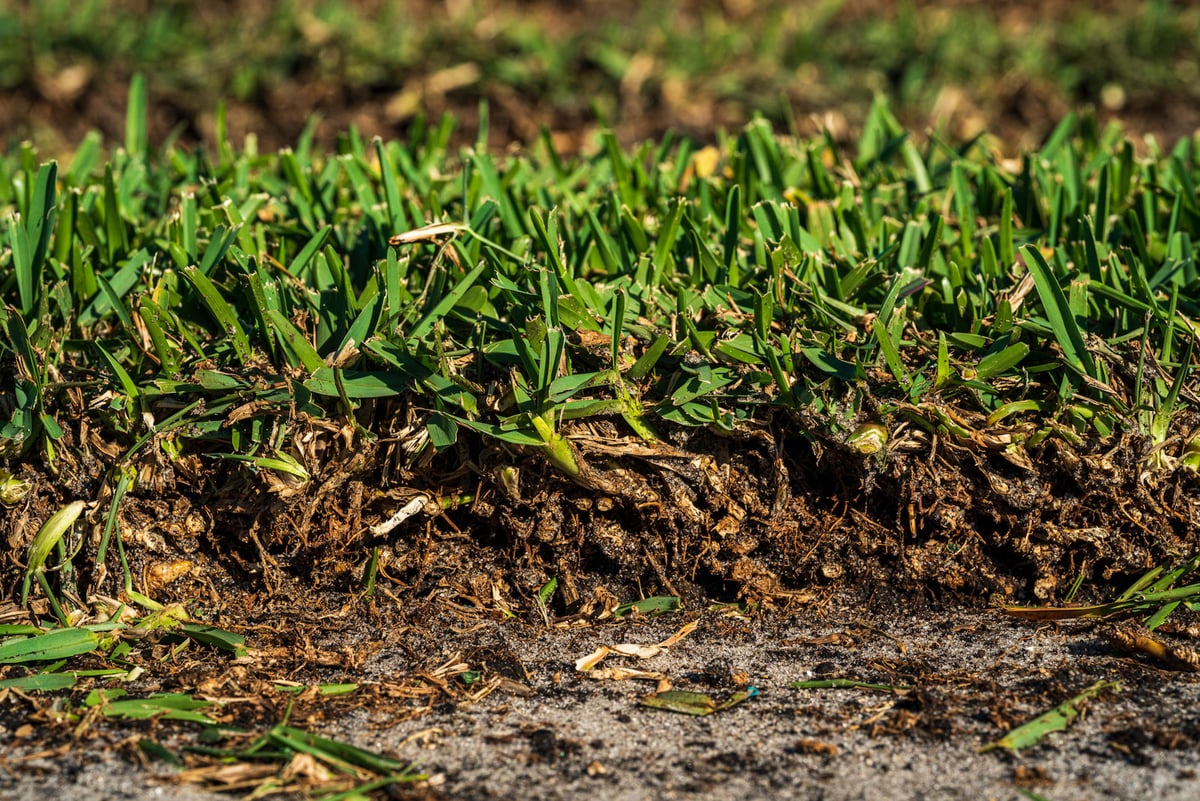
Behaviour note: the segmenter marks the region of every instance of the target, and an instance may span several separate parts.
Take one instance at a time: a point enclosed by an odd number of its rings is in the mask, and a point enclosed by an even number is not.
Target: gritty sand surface
[[[726,697],[748,678],[760,695],[719,713],[699,718],[642,707],[638,699],[655,689],[654,681],[594,680],[574,671],[574,661],[604,644],[660,642],[689,620],[681,613],[643,622],[615,622],[559,631],[520,621],[492,622],[468,632],[412,639],[407,649],[382,650],[365,668],[364,680],[380,680],[412,668],[413,653],[429,667],[468,648],[496,675],[509,676],[532,691],[527,695],[499,689],[476,703],[440,703],[428,715],[395,723],[371,710],[358,710],[329,721],[321,732],[419,764],[430,777],[411,797],[446,799],[754,799],[1020,799],[1022,787],[1052,801],[1095,799],[1196,799],[1196,750],[1200,737],[1200,683],[1194,675],[1168,672],[1116,653],[1096,632],[1078,627],[1038,625],[1009,619],[995,612],[920,607],[870,614],[809,611],[747,619],[705,613],[692,634],[649,660],[609,656],[602,664],[664,673],[675,687]],[[171,784],[131,763],[84,748],[56,760],[29,760],[0,778],[0,799],[215,799],[221,796]],[[1102,679],[1120,681],[1123,691],[1101,695],[1074,726],[1019,754],[977,752],[980,746]],[[915,686],[906,694],[850,689],[796,690],[788,684],[822,675]]]

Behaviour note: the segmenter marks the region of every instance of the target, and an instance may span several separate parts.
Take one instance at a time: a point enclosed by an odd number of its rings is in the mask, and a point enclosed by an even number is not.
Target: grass
[[[1156,470],[1196,459],[1174,417],[1186,407],[1197,309],[1191,239],[1197,219],[1193,141],[1139,158],[1118,130],[1069,116],[1042,150],[1016,162],[1000,162],[978,143],[915,145],[880,103],[855,151],[846,152],[829,141],[780,138],[761,120],[708,151],[674,137],[625,152],[606,134],[592,156],[566,161],[545,140],[529,154],[498,158],[478,149],[448,152],[449,119],[406,144],[362,141],[350,130],[336,152],[237,153],[224,141],[215,153],[145,149],[145,85],[133,85],[127,146],[105,155],[91,139],[64,170],[27,148],[0,161],[0,200],[6,207],[0,288],[8,304],[1,353],[17,379],[5,391],[0,450],[10,458],[66,459],[64,423],[83,417],[120,451],[110,461],[113,480],[149,451],[227,460],[301,484],[321,471],[295,443],[297,416],[353,420],[357,438],[378,438],[369,422],[397,402],[411,404],[420,423],[404,446],[411,456],[451,449],[463,436],[540,450],[557,469],[586,486],[600,481],[565,434],[589,419],[621,419],[631,435],[650,442],[671,426],[735,429],[772,420],[812,421],[843,440],[864,433],[885,440],[900,423],[956,437],[993,436],[1015,460],[1038,442],[1137,431],[1154,440]]]
[[[289,699],[283,721],[258,734],[233,725],[222,708],[227,701],[180,693],[131,694],[128,688],[142,677],[146,663],[168,660],[178,663],[187,649],[206,646],[239,658],[248,656],[240,635],[188,620],[183,606],[173,605],[130,620],[125,607],[111,610],[105,621],[80,625],[56,622],[44,630],[37,625],[9,624],[0,626],[0,666],[19,666],[27,672],[0,680],[0,691],[43,694],[91,687],[78,703],[58,704],[54,719],[70,726],[75,740],[103,719],[130,721],[153,720],[157,728],[166,721],[200,725],[196,743],[185,746],[189,769],[177,774],[177,779],[227,791],[235,781],[240,788],[262,794],[292,792],[319,799],[358,797],[391,785],[423,779],[410,765],[286,724],[292,707]],[[161,740],[178,737],[177,730],[156,730],[136,743],[144,754],[182,770],[186,762]],[[346,695],[358,689],[354,683],[311,688],[323,696]],[[292,682],[275,687],[273,694],[296,694],[306,689]],[[169,656],[147,659],[146,652],[167,646]],[[76,661],[83,656],[101,667],[80,668]]]
[[[1191,245],[1198,221],[1194,140],[1140,157],[1118,129],[1069,115],[1040,150],[1017,161],[1002,161],[981,142],[915,144],[882,102],[873,107],[858,147],[844,150],[829,137],[782,138],[762,119],[709,148],[675,136],[626,151],[606,132],[585,157],[565,158],[546,136],[533,150],[500,158],[477,147],[452,150],[453,120],[426,127],[409,142],[364,141],[351,129],[331,153],[301,146],[274,154],[240,153],[226,140],[212,152],[147,148],[147,86],[139,79],[130,86],[125,146],[107,153],[90,137],[64,168],[27,146],[0,161],[0,200],[7,212],[0,245],[0,292],[6,301],[0,356],[16,380],[1,389],[0,453],[12,463],[41,462],[51,473],[95,458],[113,495],[96,561],[105,563],[120,501],[154,476],[150,464],[204,464],[213,476],[248,471],[282,494],[330,477],[313,442],[312,421],[348,426],[348,442],[398,441],[409,464],[456,459],[489,442],[511,454],[495,480],[505,492],[518,492],[520,453],[535,452],[564,476],[598,493],[621,493],[613,473],[580,452],[595,423],[616,424],[628,450],[684,427],[738,432],[761,426],[783,427],[878,461],[932,436],[996,453],[1019,467],[1050,440],[1074,446],[1131,431],[1149,443],[1139,468],[1151,477],[1200,462],[1190,410],[1198,278]],[[22,603],[35,582],[52,599],[50,576],[69,589],[79,541],[66,536],[84,503],[72,498],[33,541],[23,565]],[[153,603],[136,589],[116,538],[127,598]],[[81,424],[107,447],[99,454],[83,443]],[[11,505],[28,490],[7,472]],[[411,423],[398,433],[387,423],[402,411]]]

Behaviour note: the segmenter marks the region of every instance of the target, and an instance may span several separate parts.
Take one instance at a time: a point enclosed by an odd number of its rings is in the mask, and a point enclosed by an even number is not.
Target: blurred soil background
[[[230,137],[237,148],[252,134],[263,151],[294,145],[310,123],[317,143],[330,144],[352,124],[365,136],[401,137],[418,118],[454,114],[462,142],[474,142],[485,100],[490,146],[531,142],[546,127],[562,151],[580,150],[599,126],[610,125],[626,145],[672,130],[708,140],[720,129],[735,131],[756,113],[797,134],[828,128],[841,140],[852,138],[876,95],[887,96],[902,122],[917,132],[960,141],[987,130],[1010,152],[1034,146],[1070,110],[1093,109],[1101,122],[1118,117],[1135,138],[1152,133],[1166,146],[1200,128],[1200,8],[1187,3],[1046,0],[1039,2],[824,0],[806,2],[581,0],[576,2],[313,0],[191,2],[187,0],[5,0],[0,9],[0,148],[31,140],[45,153],[66,155],[90,128],[120,142],[129,78],[140,71],[150,80],[151,142],[213,143],[217,103],[227,102]]]

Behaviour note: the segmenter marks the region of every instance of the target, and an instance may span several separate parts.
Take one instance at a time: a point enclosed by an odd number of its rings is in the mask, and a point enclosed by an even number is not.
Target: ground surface
[[[496,688],[476,702],[455,681],[435,699],[411,698],[408,714],[348,695],[340,710],[309,707],[323,732],[419,763],[431,779],[400,794],[399,798],[468,799],[529,797],[578,798],[1016,799],[1022,787],[1051,799],[1186,799],[1194,797],[1196,748],[1200,741],[1200,682],[1120,655],[1093,629],[1029,624],[986,611],[878,604],[873,612],[814,599],[754,620],[712,611],[698,616],[699,627],[666,652],[645,660],[610,657],[601,664],[659,672],[675,686],[725,697],[749,680],[761,695],[704,718],[639,707],[638,698],[656,688],[655,680],[593,680],[574,670],[574,661],[604,644],[660,642],[696,616],[678,613],[647,621],[601,623],[587,628],[550,629],[520,620],[480,622],[454,634],[462,616],[445,615],[432,630],[374,630],[390,644],[363,657],[362,667],[344,674],[364,682],[364,695],[394,696],[403,676],[461,662],[481,671],[480,686]],[[0,796],[25,801],[57,791],[82,800],[169,797],[198,801],[216,796],[128,769],[129,762],[96,746],[126,737],[115,727],[58,759],[27,761],[0,782]],[[1094,698],[1078,725],[1017,756],[977,752],[980,746],[1101,679],[1118,681],[1123,689]],[[796,690],[788,682],[816,678],[849,678],[915,688],[901,693],[848,689]],[[216,682],[228,691],[237,684],[229,672]],[[164,724],[160,733],[168,743],[181,733]],[[343,649],[345,641],[329,636],[321,645]]]

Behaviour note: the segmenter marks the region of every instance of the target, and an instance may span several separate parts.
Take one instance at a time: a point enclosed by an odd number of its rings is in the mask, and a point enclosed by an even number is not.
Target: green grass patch
[[[121,150],[62,171],[30,150],[0,160],[0,199],[8,217],[0,238],[0,289],[7,303],[0,354],[15,381],[4,386],[0,450],[10,458],[40,454],[53,465],[65,430],[83,416],[121,451],[113,470],[159,448],[172,458],[195,452],[302,483],[321,471],[292,449],[296,417],[367,419],[401,398],[416,407],[426,435],[411,451],[450,449],[463,435],[538,450],[566,476],[595,483],[569,439],[573,425],[596,417],[616,421],[637,438],[652,442],[664,426],[709,426],[732,430],[762,420],[815,419],[845,439],[870,415],[872,443],[901,421],[963,439],[1000,431],[1003,448],[1016,459],[1030,443],[1137,430],[1154,439],[1157,468],[1194,459],[1171,420],[1188,403],[1198,286],[1191,241],[1196,225],[1194,142],[1138,158],[1119,132],[1068,119],[1044,150],[1007,165],[977,144],[915,147],[881,104],[857,150],[843,151],[829,141],[780,138],[762,121],[721,142],[717,164],[697,158],[689,141],[672,138],[624,153],[613,145],[573,161],[542,149],[503,158],[471,150],[450,152],[436,130],[412,142],[365,143],[350,132],[334,153],[246,154],[215,164],[203,152]],[[39,546],[31,576],[49,555]],[[1129,353],[1142,361],[1130,378]]]

